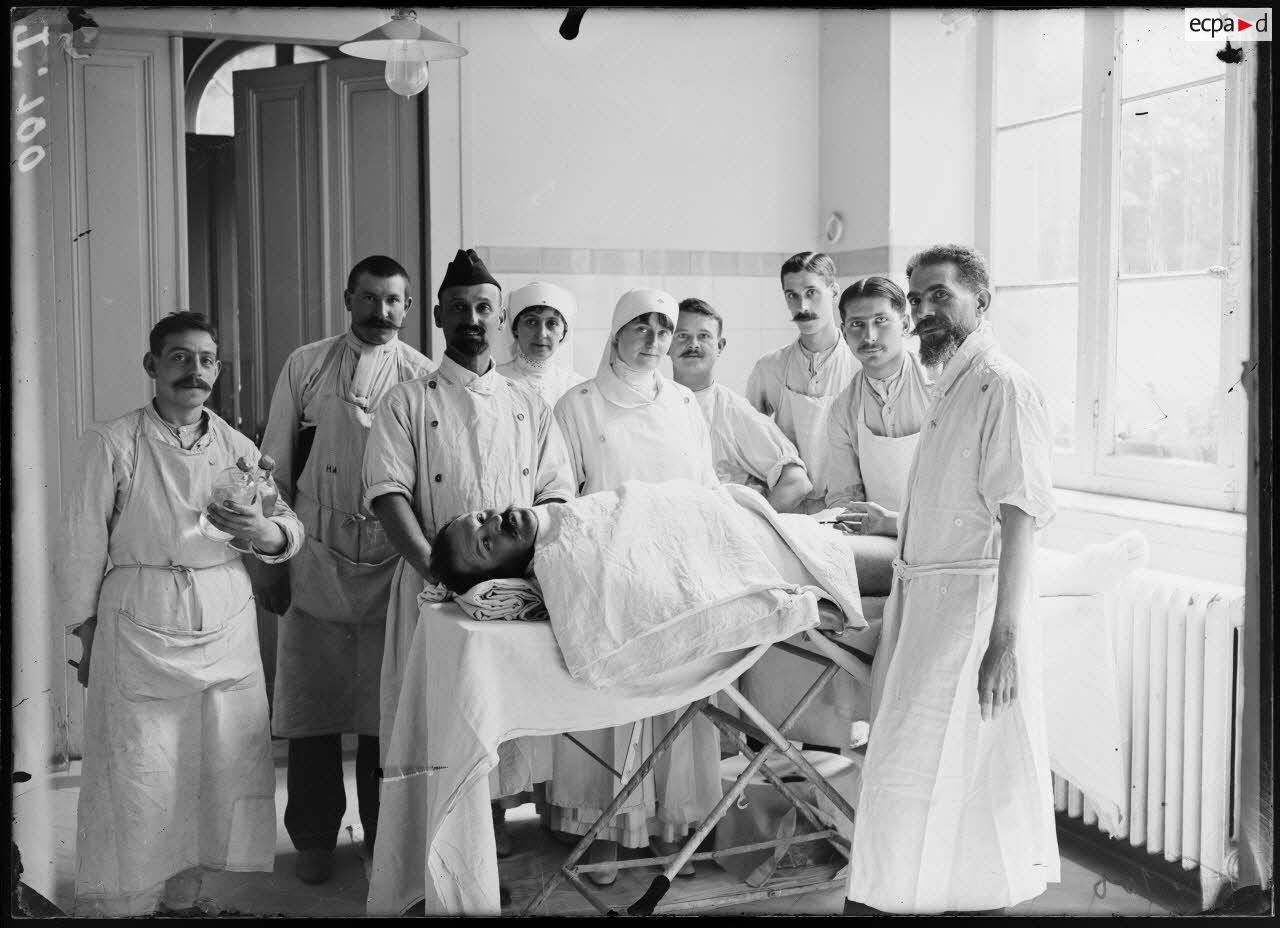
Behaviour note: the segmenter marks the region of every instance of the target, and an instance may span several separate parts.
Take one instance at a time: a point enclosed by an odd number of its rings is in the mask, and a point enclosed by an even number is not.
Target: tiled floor
[[[215,911],[227,914],[329,917],[363,916],[368,883],[354,789],[354,759],[346,760],[348,807],[337,852],[333,878],[321,887],[302,884],[293,874],[296,854],[278,818],[276,863],[273,873],[219,873],[206,876],[203,893]],[[1185,904],[1152,885],[1144,895],[1126,890],[1107,877],[1109,866],[1072,847],[1063,848],[1062,879],[1038,898],[1010,910],[1010,915],[1162,915],[1186,911]],[[513,893],[512,915],[522,910],[541,883],[569,852],[541,830],[531,805],[507,813],[516,853],[500,865],[501,880]],[[74,861],[75,810],[78,793],[78,771],[61,778],[53,799],[57,879],[52,901],[66,912],[71,909]],[[720,914],[838,914],[842,908],[843,892],[839,889],[739,904],[716,910]],[[697,879],[676,881],[667,901],[713,895],[731,881],[713,862],[701,862]],[[606,894],[610,902],[625,906],[641,895],[656,871],[643,869],[624,872]],[[586,914],[593,911],[579,895],[563,885],[550,898],[542,911],[548,914]],[[282,817],[285,801],[285,769],[281,750],[277,752],[277,815]]]

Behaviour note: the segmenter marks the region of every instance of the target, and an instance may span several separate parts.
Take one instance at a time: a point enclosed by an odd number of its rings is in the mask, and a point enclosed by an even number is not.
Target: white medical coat
[[[498,366],[499,373],[513,380],[522,382],[531,388],[552,408],[567,391],[588,379],[571,369],[551,361],[540,368],[534,368],[517,353],[515,358]]]
[[[923,913],[1008,907],[1037,895],[1060,876],[1042,697],[1042,657],[1034,585],[1021,609],[1017,640],[1018,688],[1016,701],[995,720],[982,721],[977,692],[978,669],[988,642],[995,607],[1002,503],[1021,508],[1042,528],[1056,512],[1051,489],[1052,432],[1042,394],[1029,375],[1000,352],[988,324],[983,324],[967,338],[940,374],[910,474],[905,507],[900,516],[899,557],[873,667],[872,720],[850,866],[848,897],[886,912]]]
[[[383,345],[366,344],[349,331],[296,349],[286,360],[275,389],[260,450],[276,459],[276,481],[283,498],[293,504],[307,531],[306,547],[289,565],[294,594],[289,608],[280,619],[272,722],[275,735],[292,738],[341,733],[378,735],[379,689],[386,611],[395,553],[378,522],[361,514],[361,467],[372,411],[391,386],[423,375],[432,367],[429,359],[397,338]],[[300,429],[317,428],[310,455],[295,487],[292,478]]]
[[[914,352],[906,351],[901,373],[889,389],[888,400],[883,399],[867,384],[865,370],[860,369],[837,398],[832,408],[828,425],[828,464],[829,484],[826,497],[827,507],[843,507],[849,502],[867,499],[860,459],[859,436],[860,424],[876,436],[899,438],[919,433],[925,421],[925,415],[932,401],[932,379]]]
[[[658,394],[648,402],[616,376],[605,362],[598,376],[565,394],[554,410],[569,449],[578,495],[619,488],[625,480],[663,481],[686,478],[708,486],[717,485],[707,424],[690,390],[657,374]],[[718,734],[701,715],[683,732],[643,784],[629,798],[610,827],[600,837],[634,847],[647,845],[650,834],[671,839],[689,822],[697,822],[719,800]],[[571,743],[559,738],[555,746],[554,776],[548,788],[553,827],[581,835],[610,802],[621,783]],[[638,762],[673,724],[680,713],[670,713],[644,722],[633,745],[631,725],[574,734],[594,752],[621,771],[628,756]],[[638,763],[623,771],[630,774]]]
[[[213,479],[242,456],[257,460],[252,442],[209,411],[207,433],[189,450],[183,450],[150,405],[89,429],[82,440],[79,474],[66,501],[60,559],[54,564],[63,617],[74,621],[97,616],[86,705],[85,746],[77,819],[75,914],[138,915],[154,911],[167,879],[193,866],[240,871],[272,871],[276,847],[275,782],[266,697],[252,590],[241,556],[224,543],[207,540],[198,530],[198,516],[210,499]],[[277,557],[259,556],[266,563],[282,562],[300,550],[304,530],[286,506],[271,519],[284,530],[288,545]]]
[[[860,365],[842,337],[833,348],[823,354],[813,355],[806,353],[798,340],[765,355],[757,361],[748,378],[746,397],[753,407],[765,415],[773,417],[787,438],[796,446],[804,461],[813,487],[803,506],[803,512],[817,512],[823,508],[828,484],[827,471],[827,425],[830,409],[836,397],[848,384]]]
[[[567,500],[574,496],[569,458],[549,407],[529,389],[498,374],[494,366],[479,376],[446,357],[438,369],[422,378],[392,387],[378,408],[365,450],[363,469],[364,503],[391,492],[407,498],[428,541],[451,518],[474,509],[535,505],[550,499]],[[391,732],[407,657],[417,624],[423,578],[405,561],[396,568],[388,611],[380,690],[380,735],[383,754]]]
[[[749,485],[749,480],[754,480],[771,489],[780,478],[784,467],[790,464],[805,466],[798,451],[773,420],[754,409],[745,398],[722,384],[714,383],[705,389],[693,393],[707,421],[711,437],[714,468],[720,482]]]

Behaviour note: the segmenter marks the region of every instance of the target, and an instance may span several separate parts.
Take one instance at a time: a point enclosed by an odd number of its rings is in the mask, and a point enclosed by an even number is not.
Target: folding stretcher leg
[[[753,757],[734,783],[677,853],[668,858],[664,871],[652,881],[648,891],[627,910],[630,915],[650,915],[670,888],[671,881],[683,866],[695,856],[696,849],[746,789],[754,775],[763,768],[770,755],[791,746],[783,734],[808,707],[840,668],[830,663],[781,724],[781,731],[770,732],[770,741]],[[702,710],[717,726],[740,734],[738,720],[711,705],[705,705]],[[797,808],[798,812],[812,821],[810,813],[781,779],[770,771],[766,775]],[[723,691],[738,705],[749,705],[732,684]],[[825,783],[822,777],[810,768],[807,775]],[[823,829],[822,823],[813,821],[819,830]]]
[[[596,837],[612,820],[630,795],[637,789],[661,756],[689,724],[708,700],[702,699],[690,705],[622,787],[613,800],[575,847],[560,868],[525,909],[523,914],[530,914],[540,907],[561,879],[568,881],[603,914],[611,914],[611,908],[579,877],[577,873],[599,869],[613,864],[578,865],[577,861],[584,855]]]

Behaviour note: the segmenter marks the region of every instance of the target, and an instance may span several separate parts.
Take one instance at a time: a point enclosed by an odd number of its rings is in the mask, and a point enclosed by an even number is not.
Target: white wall
[[[816,215],[819,154],[817,14],[810,12],[629,10],[591,9],[585,15],[578,38],[567,42],[557,34],[563,10],[474,12],[467,23],[471,53],[464,59],[465,127],[470,149],[470,236],[483,244],[680,250],[797,251],[812,241]]]

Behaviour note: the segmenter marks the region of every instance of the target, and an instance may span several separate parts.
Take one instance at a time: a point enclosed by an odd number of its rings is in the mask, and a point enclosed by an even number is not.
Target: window
[[[991,193],[983,246],[991,260],[996,287],[993,325],[1004,349],[1037,377],[1054,416],[1055,481],[1059,486],[1212,508],[1245,509],[1246,400],[1238,383],[1248,351],[1249,203],[1243,195],[1252,114],[1247,68],[1219,61],[1215,44],[1184,41],[1182,10],[1096,10],[997,11],[982,26],[992,54],[985,131]]]
[[[221,64],[201,89],[194,122],[195,132],[204,135],[234,135],[233,71],[270,68],[285,64],[298,64],[328,60],[330,53],[306,46],[255,45],[246,48]],[[288,60],[281,60],[281,48],[289,50]]]

